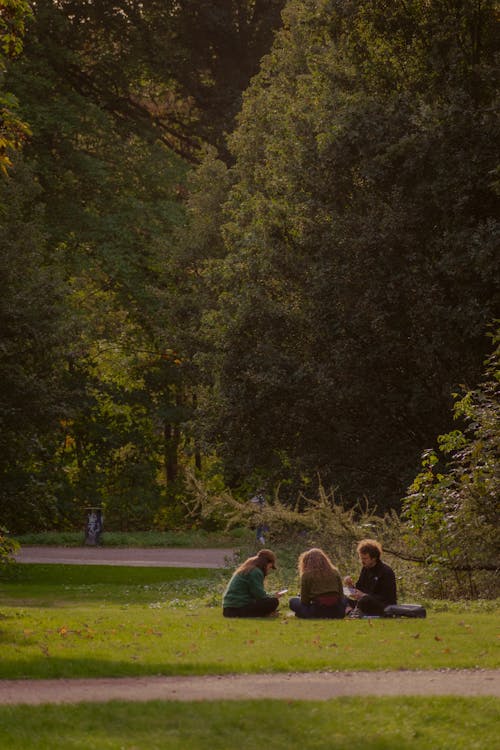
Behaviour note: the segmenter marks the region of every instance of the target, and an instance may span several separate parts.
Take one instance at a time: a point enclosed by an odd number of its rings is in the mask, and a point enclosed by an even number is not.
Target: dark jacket
[[[356,584],[356,588],[380,602],[383,607],[397,603],[396,581],[394,572],[390,566],[379,560],[375,566],[371,568],[363,568]]]

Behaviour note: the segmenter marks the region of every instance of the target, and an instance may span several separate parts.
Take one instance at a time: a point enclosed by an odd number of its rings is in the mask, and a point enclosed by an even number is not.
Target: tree
[[[337,486],[342,497],[354,501],[365,494],[382,508],[399,503],[423,445],[449,423],[449,396],[461,378],[476,381],[486,347],[485,328],[495,315],[498,291],[495,252],[498,197],[492,185],[498,125],[493,112],[497,94],[493,70],[497,46],[494,3],[465,2],[451,9],[448,3],[315,2],[289,2],[284,13],[285,25],[245,95],[239,125],[230,142],[235,159],[235,184],[226,206],[225,238],[227,257],[221,264],[221,342],[218,350],[217,399],[211,435],[225,460],[229,478],[236,482],[254,468],[277,478],[286,474],[298,481],[320,474],[325,484]]]
[[[74,332],[74,321],[68,307],[66,290],[56,259],[50,257],[44,233],[43,205],[40,201],[40,190],[29,167],[17,156],[8,175],[0,179],[0,280],[2,291],[0,302],[0,374],[2,385],[0,397],[0,501],[3,523],[14,531],[21,518],[33,524],[46,511],[49,516],[53,508],[50,485],[41,500],[40,480],[55,442],[60,420],[68,410],[71,397],[66,378],[66,352]]]
[[[75,327],[71,340],[63,340],[65,392],[57,406],[59,422],[50,421],[50,442],[44,447],[44,463],[18,465],[20,477],[38,483],[37,525],[77,523],[83,504],[106,502],[108,523],[151,525],[162,502],[174,495],[182,448],[188,444],[182,428],[196,401],[194,354],[186,333],[181,307],[194,304],[188,299],[189,279],[176,283],[182,270],[175,258],[175,230],[183,221],[187,163],[182,157],[194,160],[205,138],[223,144],[223,130],[230,127],[243,87],[257,68],[260,50],[267,46],[279,17],[280,1],[234,2],[216,10],[212,3],[186,2],[82,2],[42,0],[35,5],[23,56],[8,65],[6,80],[20,102],[20,112],[33,131],[23,152],[40,190],[40,228],[47,257],[52,257],[65,286],[68,309],[58,312]],[[206,37],[202,46],[193,38],[200,32]],[[14,513],[16,493],[12,492],[10,503]]]
[[[3,88],[3,77],[5,72],[7,60],[15,58],[22,50],[22,40],[24,33],[26,20],[31,14],[30,3],[26,0],[1,0],[0,5],[0,172],[5,175],[7,168],[13,164],[8,152],[19,149],[30,129],[19,117],[17,113],[17,101],[15,97]]]
[[[194,160],[200,147],[207,141],[224,150],[224,133],[231,129],[241,101],[241,93],[257,70],[260,59],[269,48],[274,30],[280,25],[280,12],[285,0],[231,0],[223,4],[200,0],[119,0],[111,4],[105,0],[93,0],[83,3],[78,0],[38,0],[35,10],[35,25],[31,27],[27,42],[26,55],[35,54],[45,71],[60,76],[72,91],[115,119],[122,133],[142,133],[157,138],[184,157]]]
[[[126,425],[129,415],[139,411],[132,399],[126,418],[115,414],[128,409],[122,402],[134,392],[133,358],[141,359],[143,350],[154,348],[155,284],[168,235],[182,215],[178,192],[186,169],[182,161],[159,141],[153,141],[120,127],[119,120],[76,91],[68,74],[75,51],[57,46],[62,15],[41,2],[23,56],[9,67],[8,83],[19,98],[24,119],[30,123],[32,132],[23,154],[36,185],[36,198],[28,198],[22,211],[37,217],[35,232],[29,220],[20,235],[8,228],[18,222],[13,201],[5,203],[5,270],[16,278],[22,296],[32,292],[28,277],[15,274],[33,267],[19,251],[18,245],[30,226],[31,250],[42,274],[50,268],[66,304],[53,304],[50,283],[46,283],[45,298],[55,332],[59,325],[57,349],[41,338],[46,312],[32,303],[34,332],[48,366],[59,374],[60,390],[48,389],[44,394],[55,413],[45,423],[43,454],[20,452],[17,462],[14,446],[26,438],[21,421],[13,418],[4,437],[13,447],[6,455],[6,471],[18,477],[4,498],[19,530],[19,498],[23,498],[24,517],[21,524],[41,527],[79,522],[83,505],[132,494],[125,486],[134,484],[132,466],[140,455],[141,469],[151,482],[142,495],[162,492],[156,482],[156,452],[144,457],[146,440],[151,436],[150,419],[137,420],[144,430],[140,436]],[[130,375],[117,372],[112,380],[94,362],[106,345],[116,351],[116,365],[126,362]],[[21,346],[24,334],[20,318],[12,319],[12,335]],[[28,390],[24,394],[26,413],[38,414],[31,401],[37,396]],[[63,335],[68,322],[74,323],[71,335]],[[134,438],[140,442],[135,453],[129,444]],[[5,406],[8,412],[12,394],[7,390]],[[16,387],[23,393],[22,381]],[[38,387],[35,369],[32,376]],[[140,493],[135,485],[136,501]]]

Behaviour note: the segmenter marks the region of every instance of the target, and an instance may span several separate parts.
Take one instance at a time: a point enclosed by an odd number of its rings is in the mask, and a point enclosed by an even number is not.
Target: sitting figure
[[[371,539],[364,539],[357,544],[357,551],[362,567],[358,580],[354,586],[351,576],[347,576],[344,580],[345,585],[350,588],[348,595],[350,602],[346,612],[353,611],[353,616],[369,615],[374,616],[383,616],[385,607],[397,603],[396,583],[395,574],[391,567],[381,561],[382,548],[379,542]]]
[[[342,581],[338,570],[327,556],[321,549],[313,548],[301,554],[298,563],[298,567],[300,578],[300,597],[292,597],[289,602],[290,609],[300,618],[325,618],[340,619],[344,617],[345,611],[345,602],[342,590]]]
[[[267,549],[261,549],[257,555],[249,558],[241,565],[237,569],[230,580],[223,597],[223,617],[259,617],[269,615],[275,612],[278,607],[280,594],[272,595],[267,594],[264,587],[264,580],[271,570],[276,569],[276,558],[273,552]]]

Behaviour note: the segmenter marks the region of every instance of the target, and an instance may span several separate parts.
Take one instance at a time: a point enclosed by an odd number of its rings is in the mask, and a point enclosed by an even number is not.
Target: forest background
[[[348,528],[354,539],[366,527],[391,541],[398,554],[448,566],[455,576],[487,575],[498,568],[499,429],[498,414],[498,192],[498,4],[492,0],[226,0],[116,0],[1,0],[0,5],[0,279],[0,519],[9,532],[81,528],[86,506],[102,506],[108,529],[170,529],[193,523],[208,528],[245,519],[248,498],[260,487],[267,493],[275,530]]]

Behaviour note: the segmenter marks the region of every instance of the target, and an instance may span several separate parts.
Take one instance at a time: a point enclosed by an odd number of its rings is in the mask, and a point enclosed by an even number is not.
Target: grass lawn
[[[154,702],[137,704],[117,702],[68,706],[34,706],[0,707],[0,747],[28,750],[168,750],[228,750],[236,747],[241,750],[296,748],[331,750],[367,748],[371,750],[468,750],[496,746],[498,723],[498,700],[486,698],[408,698],[397,699],[379,698],[340,698],[326,702],[274,701],[223,701],[196,703]]]
[[[214,570],[99,566],[20,565],[17,578],[0,583],[0,678],[21,678],[196,674],[246,672],[366,669],[494,668],[499,666],[498,602],[479,602],[462,606],[440,603],[429,607],[427,620],[302,621],[290,616],[285,604],[279,617],[255,620],[225,620],[221,614],[220,597],[229,573]]]

